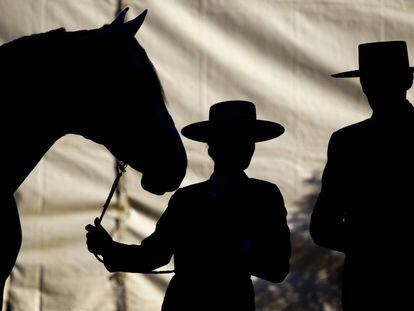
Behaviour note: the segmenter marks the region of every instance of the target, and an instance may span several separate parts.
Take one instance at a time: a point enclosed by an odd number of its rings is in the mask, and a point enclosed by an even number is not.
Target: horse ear
[[[148,10],[146,9],[138,16],[132,20],[127,22],[124,24],[125,30],[133,35],[135,35],[143,23],[144,21]]]
[[[113,22],[109,25],[116,26],[120,26],[124,24],[125,17],[129,9],[128,7],[126,8],[120,12]]]

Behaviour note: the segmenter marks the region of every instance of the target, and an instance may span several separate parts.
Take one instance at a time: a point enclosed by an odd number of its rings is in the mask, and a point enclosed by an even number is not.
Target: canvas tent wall
[[[309,214],[319,188],[320,176],[326,160],[327,143],[332,131],[370,116],[370,111],[356,79],[338,80],[330,78],[330,73],[357,68],[357,46],[360,42],[401,39],[408,41],[409,53],[413,59],[414,3],[408,0],[358,0],[350,1],[328,0],[261,0],[253,1],[231,0],[141,0],[120,2],[113,0],[0,0],[0,42],[7,42],[20,36],[64,26],[68,30],[95,28],[111,21],[121,5],[131,7],[129,19],[145,8],[149,9],[147,20],[137,36],[158,69],[169,103],[169,109],[179,129],[187,124],[207,118],[209,106],[218,101],[230,99],[246,99],[257,103],[258,117],[279,122],[285,126],[287,132],[277,140],[258,144],[248,175],[267,180],[278,184],[284,196],[289,213],[289,224],[292,231],[293,256],[291,272],[286,281],[277,285],[255,279],[258,310],[339,310],[339,279],[342,257],[314,246],[308,235]],[[16,194],[23,225],[23,245],[7,291],[9,310],[39,311],[77,310],[159,310],[169,276],[122,274],[110,275],[85,248],[84,226],[97,216],[114,177],[114,159],[104,148],[81,137],[69,135],[60,140],[46,155]],[[139,185],[139,174],[129,169],[121,187],[121,195],[115,201],[104,222],[116,239],[137,244],[154,229],[155,222],[164,209],[171,194],[160,197],[144,192]],[[204,145],[184,139],[189,159],[189,165],[183,186],[207,179],[212,167]],[[218,281],[226,282],[225,276],[218,276]],[[55,107],[59,110],[59,97]]]

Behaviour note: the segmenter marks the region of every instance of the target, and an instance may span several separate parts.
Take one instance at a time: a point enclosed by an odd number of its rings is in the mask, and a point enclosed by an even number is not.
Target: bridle
[[[111,189],[105,202],[103,206],[102,207],[103,209],[99,218],[98,224],[99,223],[100,224],[101,223],[108,208],[110,204],[112,198],[118,186],[121,177],[124,172],[126,172],[126,169],[128,165],[126,162],[121,161],[117,160],[117,175],[112,185]],[[174,270],[163,270],[161,271],[155,271],[143,272],[141,273],[154,274],[166,274],[173,273],[176,271]],[[101,259],[101,255],[95,253],[94,255],[99,262],[104,263],[103,256]]]

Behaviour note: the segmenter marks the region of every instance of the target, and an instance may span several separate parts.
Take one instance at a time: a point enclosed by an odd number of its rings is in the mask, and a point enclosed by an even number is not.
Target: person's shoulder
[[[173,197],[187,196],[191,194],[196,194],[201,192],[206,191],[206,190],[208,186],[208,180],[205,181],[193,184],[180,188],[174,193]]]
[[[370,127],[371,119],[366,119],[364,120],[347,126],[340,129],[336,131],[332,134],[332,138],[339,140],[344,139],[346,139],[351,136],[352,137],[356,135],[359,135],[365,131]]]
[[[273,192],[280,193],[280,191],[277,185],[268,181],[263,180],[254,178],[249,178],[249,183],[256,189],[267,192]]]
[[[360,122],[353,124],[349,125],[334,132],[331,137],[329,141],[329,151],[337,150],[336,151],[340,150],[343,152],[347,152],[347,150],[352,150],[356,145],[360,145],[365,143],[366,137],[370,132],[371,123],[371,119],[367,119]]]
[[[277,187],[274,183],[260,179],[256,179],[256,178],[249,177],[249,182],[250,182],[255,185],[265,187]]]
[[[286,216],[287,212],[285,206],[283,195],[276,184],[263,180],[253,178],[249,178],[250,184],[250,189],[246,192],[251,194],[257,204],[256,205],[256,211],[265,215],[273,215],[274,212],[282,216]]]

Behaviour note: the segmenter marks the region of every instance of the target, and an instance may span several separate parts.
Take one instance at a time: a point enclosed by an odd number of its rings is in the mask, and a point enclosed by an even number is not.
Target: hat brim
[[[285,130],[283,126],[275,122],[268,121],[262,120],[256,120],[249,125],[243,124],[239,124],[236,126],[228,126],[227,128],[231,129],[232,133],[237,133],[241,135],[242,132],[246,132],[245,129],[249,134],[249,136],[253,138],[255,142],[259,142],[269,140],[277,137],[283,134]],[[216,126],[210,121],[202,121],[185,126],[181,131],[184,136],[190,139],[201,142],[208,142],[211,138],[216,137],[220,135],[220,130],[217,130],[217,126]],[[225,129],[226,127],[222,127],[221,130]],[[237,129],[240,129],[240,132],[237,132]]]
[[[339,72],[341,73],[332,74],[331,77],[338,78],[351,78],[360,77],[360,70],[351,70],[353,71]],[[408,68],[409,72],[413,73],[414,71],[414,67],[410,67]]]

